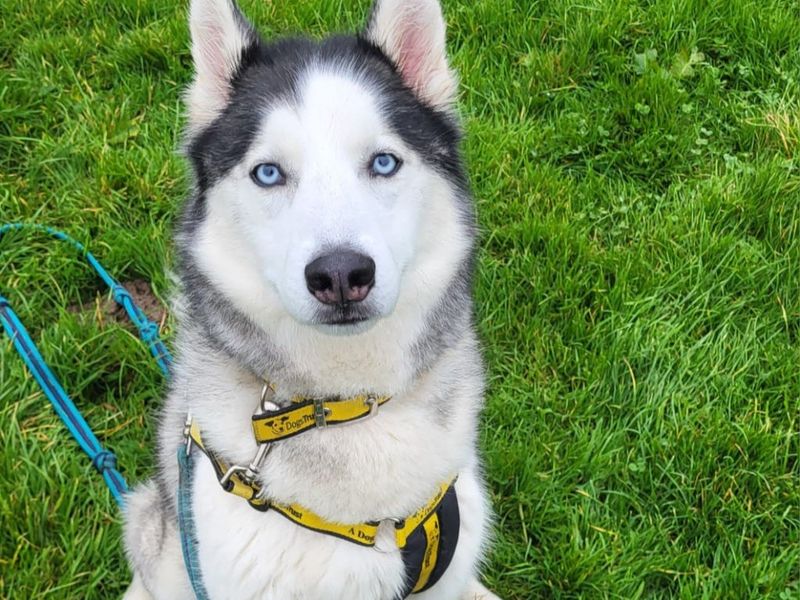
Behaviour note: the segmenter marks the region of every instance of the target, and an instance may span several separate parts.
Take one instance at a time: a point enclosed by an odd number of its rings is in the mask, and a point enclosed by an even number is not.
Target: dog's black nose
[[[374,284],[375,278],[375,263],[372,258],[349,250],[335,250],[330,253],[319,257],[307,265],[304,272],[308,290],[313,295],[322,303],[331,305],[335,304],[344,305],[363,301],[368,295]]]

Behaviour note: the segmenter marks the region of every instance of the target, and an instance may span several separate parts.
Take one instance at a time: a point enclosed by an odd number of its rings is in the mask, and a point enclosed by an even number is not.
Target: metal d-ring
[[[276,394],[273,384],[269,381],[265,381],[262,387],[259,404],[253,416],[258,416],[263,413],[279,410],[280,408],[277,403],[276,403],[271,400],[275,398]]]
[[[191,435],[191,429],[193,420],[191,414],[192,413],[188,413],[184,424],[184,428],[183,433],[185,440],[185,447],[186,457],[190,456],[193,442]]]

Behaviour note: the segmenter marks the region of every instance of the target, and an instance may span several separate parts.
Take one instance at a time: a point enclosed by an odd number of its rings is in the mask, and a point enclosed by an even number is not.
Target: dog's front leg
[[[138,573],[135,573],[132,582],[123,596],[122,600],[154,600],[145,587],[141,577]]]
[[[126,498],[124,539],[127,553],[134,575],[132,583],[124,596],[124,600],[192,600],[194,596],[184,565],[176,524],[171,516],[167,503],[160,497],[156,483],[152,480],[138,485],[129,492]]]

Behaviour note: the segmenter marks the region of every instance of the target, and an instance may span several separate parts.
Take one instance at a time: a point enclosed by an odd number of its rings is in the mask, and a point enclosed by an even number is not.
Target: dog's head
[[[197,189],[182,239],[206,276],[256,323],[285,317],[328,333],[357,333],[393,313],[403,303],[425,310],[441,300],[459,267],[471,255],[473,214],[458,149],[459,132],[453,109],[456,82],[446,57],[444,20],[437,0],[378,0],[361,35],[332,37],[319,42],[301,39],[264,42],[231,0],[192,0],[190,22],[196,76],[188,94],[188,152],[194,171]]]

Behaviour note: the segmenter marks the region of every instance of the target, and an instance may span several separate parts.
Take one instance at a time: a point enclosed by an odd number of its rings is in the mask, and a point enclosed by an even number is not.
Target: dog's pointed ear
[[[445,24],[439,0],[375,0],[363,37],[378,47],[394,62],[405,82],[421,100],[440,110],[450,110],[455,100],[458,79],[448,64],[445,42]]]
[[[191,51],[195,68],[195,77],[187,96],[190,128],[196,129],[208,124],[225,108],[231,92],[231,81],[241,64],[245,51],[258,40],[258,35],[239,10],[233,0],[191,0],[189,20],[191,37]]]

